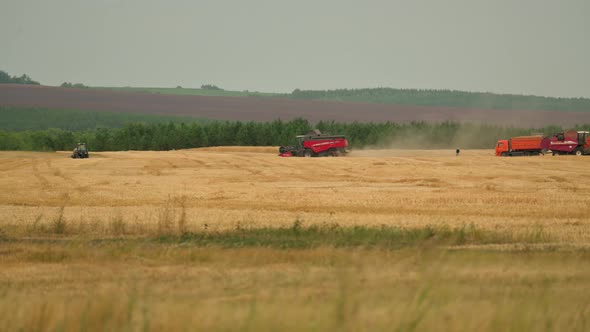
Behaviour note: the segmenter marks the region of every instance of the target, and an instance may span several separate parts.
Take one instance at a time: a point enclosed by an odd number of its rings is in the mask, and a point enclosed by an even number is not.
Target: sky
[[[590,97],[590,1],[586,0],[321,0],[217,0],[213,1],[187,0],[0,0],[0,69],[14,75],[26,74],[46,85],[58,85],[65,81],[95,86],[198,87],[202,84],[214,84],[229,90],[289,92],[295,89],[325,89],[377,87],[443,89],[567,97]]]

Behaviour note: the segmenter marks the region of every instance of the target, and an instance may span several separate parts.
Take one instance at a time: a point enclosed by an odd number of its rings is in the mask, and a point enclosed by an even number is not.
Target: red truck
[[[583,131],[569,130],[569,131],[558,133],[552,137],[550,141],[550,145],[549,149],[551,150],[553,155],[573,154],[578,156],[582,155],[586,155],[590,154],[590,136],[588,131]]]
[[[348,141],[344,135],[324,135],[319,130],[315,130],[304,135],[297,136],[297,146],[281,146],[279,149],[279,156],[286,157],[310,157],[333,156],[341,156],[348,153]]]
[[[551,140],[549,138],[539,135],[527,136],[516,137],[506,140],[499,140],[496,145],[496,156],[522,156],[541,155],[548,150],[551,144]]]

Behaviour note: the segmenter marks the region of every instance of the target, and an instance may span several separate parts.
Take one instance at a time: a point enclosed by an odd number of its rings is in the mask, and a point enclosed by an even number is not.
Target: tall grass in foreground
[[[18,243],[0,243],[2,268],[0,286],[0,331],[93,331],[116,330],[139,331],[181,331],[192,330],[225,331],[241,330],[248,331],[430,331],[434,330],[471,331],[586,331],[589,327],[590,304],[587,295],[590,290],[587,252],[550,252],[544,251],[508,252],[452,250],[437,248],[408,248],[394,251],[356,248],[313,248],[309,249],[241,248],[225,249],[189,246],[184,243],[147,242],[135,247],[125,240],[104,242],[68,243],[63,241]]]
[[[0,316],[0,331],[94,331],[115,330],[138,331],[232,330],[257,331],[376,331],[471,330],[494,331],[551,330],[586,331],[590,326],[590,302],[586,295],[590,290],[590,269],[585,262],[590,258],[584,247],[565,250],[552,246],[552,237],[540,227],[534,226],[518,232],[484,230],[472,225],[405,228],[393,226],[370,227],[364,226],[347,227],[336,224],[307,225],[298,217],[291,225],[282,227],[250,227],[239,224],[228,230],[195,229],[186,224],[185,198],[168,199],[160,209],[157,222],[150,225],[131,223],[115,213],[108,222],[81,222],[64,216],[62,208],[53,216],[37,216],[31,225],[2,223],[0,234]],[[487,245],[504,245],[513,250],[499,251]]]

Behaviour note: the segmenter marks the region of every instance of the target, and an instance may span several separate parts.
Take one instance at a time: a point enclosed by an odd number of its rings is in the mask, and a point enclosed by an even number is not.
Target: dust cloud
[[[525,133],[508,129],[496,127],[491,127],[483,125],[465,124],[461,125],[457,124],[457,127],[451,127],[447,128],[435,126],[431,127],[426,127],[422,130],[418,129],[404,130],[392,136],[387,137],[380,140],[375,144],[369,145],[359,148],[353,148],[350,156],[355,157],[375,157],[404,155],[409,156],[416,156],[417,153],[426,155],[455,156],[457,148],[461,151],[460,156],[465,154],[466,150],[484,151],[490,152],[494,147],[498,139],[515,135],[519,135]]]

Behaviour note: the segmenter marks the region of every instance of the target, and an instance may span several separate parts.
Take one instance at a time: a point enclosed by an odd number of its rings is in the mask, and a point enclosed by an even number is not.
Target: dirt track
[[[444,107],[429,107],[343,102],[310,101],[273,98],[185,96],[86,89],[68,89],[52,87],[12,85],[0,84],[0,106],[28,106],[95,111],[101,111],[174,115],[226,120],[265,121],[277,119],[289,120],[298,117],[302,117],[314,122],[322,120],[345,122],[377,122],[384,121],[403,122],[416,121],[439,122],[445,121],[472,122],[529,127],[541,127],[547,125],[571,126],[575,124],[590,123],[590,112],[535,111],[525,110],[520,111],[471,109]]]

